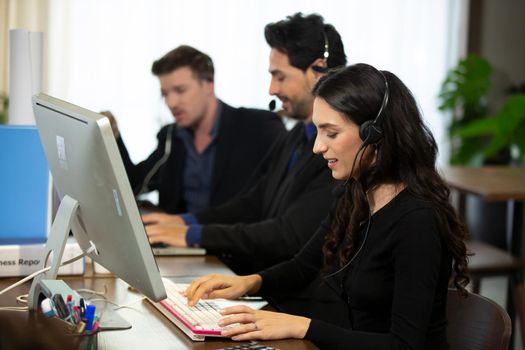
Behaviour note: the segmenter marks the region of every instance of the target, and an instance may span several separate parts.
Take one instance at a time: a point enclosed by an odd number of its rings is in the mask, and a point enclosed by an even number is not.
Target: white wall
[[[189,44],[209,54],[213,58],[216,69],[216,90],[219,97],[229,104],[267,108],[269,76],[267,66],[269,49],[265,42],[263,32],[265,24],[276,21],[296,12],[318,13],[337,28],[343,39],[349,63],[365,62],[396,73],[413,91],[439,144],[444,145],[444,119],[437,111],[436,97],[447,68],[456,61],[459,30],[458,20],[464,1],[448,0],[325,0],[321,2],[310,0],[203,0],[181,1],[141,0],[116,0],[96,1],[50,0],[49,65],[49,93],[94,110],[111,109],[118,118],[122,133],[134,160],[140,160],[149,154],[156,143],[155,136],[160,126],[172,118],[161,100],[157,80],[150,73],[151,63],[179,44]]]

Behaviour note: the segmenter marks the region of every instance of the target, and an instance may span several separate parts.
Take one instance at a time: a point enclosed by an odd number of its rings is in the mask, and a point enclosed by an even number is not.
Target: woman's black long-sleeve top
[[[305,337],[324,349],[423,349],[427,350],[448,349],[446,338],[446,298],[452,263],[451,255],[445,245],[439,231],[435,209],[430,203],[417,198],[405,189],[371,217],[368,236],[361,251],[350,265],[342,271],[324,280],[341,295],[342,304],[347,306],[351,329],[313,319]],[[328,218],[313,237],[293,259],[275,266],[260,273],[263,279],[260,293],[269,295],[306,284],[318,275],[323,265],[322,248],[330,219]],[[334,266],[332,272],[337,271],[341,266]],[[366,229],[364,224],[362,238]]]

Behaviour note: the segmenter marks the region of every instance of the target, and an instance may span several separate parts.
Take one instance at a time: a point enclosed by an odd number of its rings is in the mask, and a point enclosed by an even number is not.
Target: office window
[[[152,62],[179,44],[189,44],[207,53],[213,58],[216,69],[216,92],[219,98],[235,106],[254,106],[266,109],[269,101],[268,88],[270,76],[267,71],[269,49],[264,40],[263,29],[266,24],[299,11],[306,13],[318,13],[337,28],[343,39],[349,63],[365,62],[396,73],[416,95],[428,124],[432,129],[440,145],[442,163],[446,158],[446,153],[443,117],[438,113],[436,96],[447,69],[454,64],[462,51],[465,2],[450,0],[345,0],[326,0],[322,2],[310,0],[285,1],[281,0],[195,0],[191,1],[131,0],[87,1],[49,0],[48,71],[49,93],[94,110],[110,109],[117,117],[124,139],[127,143],[132,159],[141,160],[150,153],[156,143],[155,136],[160,126],[171,121],[172,117],[161,99],[157,80],[150,72]]]

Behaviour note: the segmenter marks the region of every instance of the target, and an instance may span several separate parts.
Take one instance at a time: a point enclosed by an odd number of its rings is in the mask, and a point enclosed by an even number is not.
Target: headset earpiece
[[[380,141],[382,134],[382,130],[375,122],[371,120],[367,120],[360,126],[359,131],[359,135],[364,144],[374,144]]]
[[[385,91],[381,105],[378,113],[374,120],[368,120],[364,122],[360,125],[359,131],[359,135],[364,145],[377,144],[381,139],[383,134],[382,127],[382,121],[384,117],[383,112],[387,105],[389,96],[389,89],[388,82],[384,74],[380,71],[378,71],[382,76],[384,80],[385,86]]]

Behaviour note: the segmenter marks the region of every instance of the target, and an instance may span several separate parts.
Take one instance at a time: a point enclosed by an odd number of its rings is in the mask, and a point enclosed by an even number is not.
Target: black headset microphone
[[[269,103],[268,107],[270,111],[274,111],[276,108],[277,102],[276,104],[276,99],[272,99]]]
[[[353,173],[357,159],[358,158],[360,153],[364,154],[364,152],[366,149],[367,145],[363,142],[357,152],[354,158],[350,174],[349,175],[342,184],[335,188],[333,192],[336,198],[338,198],[345,193],[348,187],[347,186],[349,182],[352,178]],[[362,160],[362,156],[361,154],[361,158]]]
[[[389,86],[386,77],[382,72],[378,70],[384,80],[385,86],[385,91],[379,111],[375,119],[366,121],[361,124],[359,130],[359,136],[363,141],[355,156],[350,174],[338,191],[342,191],[341,195],[346,191],[347,185],[353,174],[356,161],[360,153],[362,152],[361,159],[367,147],[372,144],[376,144],[381,140],[383,133],[382,126],[382,122],[384,118],[383,111],[385,109],[388,102],[389,94]],[[371,213],[369,212],[368,222],[362,243],[356,252],[348,262],[338,270],[334,272],[324,276],[324,278],[332,277],[346,269],[357,257],[363,248],[367,240],[371,223]]]

